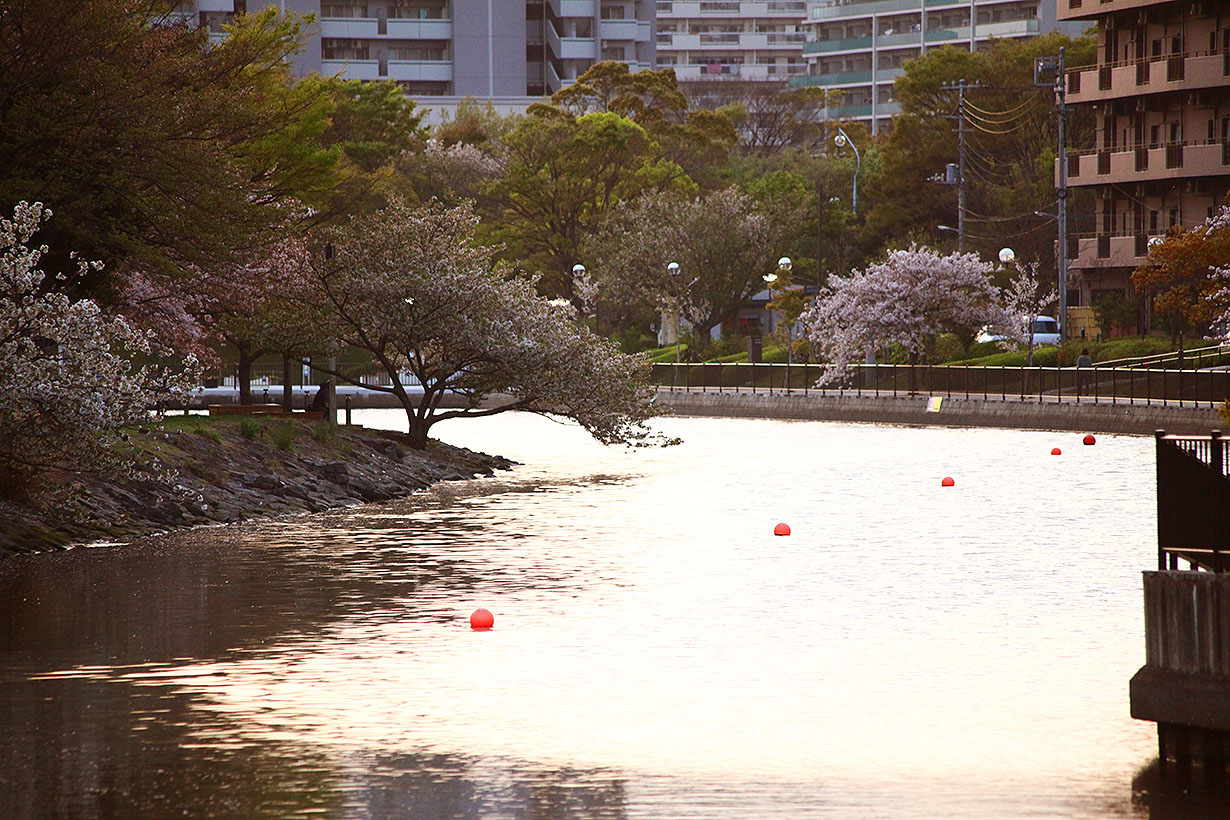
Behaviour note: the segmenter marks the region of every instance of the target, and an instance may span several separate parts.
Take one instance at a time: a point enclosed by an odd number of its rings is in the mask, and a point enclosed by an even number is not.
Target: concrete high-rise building
[[[791,84],[817,86],[844,93],[839,101],[826,111],[828,117],[866,121],[873,134],[879,132],[900,109],[895,100],[893,82],[903,74],[903,64],[930,49],[947,45],[968,50],[984,50],[993,38],[1006,39],[1029,38],[1059,29],[1071,34],[1080,34],[1084,25],[1057,22],[1055,0],[925,0],[908,0],[810,0],[804,24],[808,39],[803,48],[808,74],[791,80]]]
[[[1096,144],[1069,148],[1068,187],[1096,191],[1094,231],[1073,237],[1070,269],[1076,276],[1085,305],[1112,294],[1131,294],[1130,273],[1147,259],[1148,241],[1175,225],[1194,227],[1210,216],[1230,191],[1230,4],[1217,0],[1058,0],[1060,19],[1097,24],[1098,65],[1069,72],[1067,101],[1073,106],[1092,107],[1096,118]],[[1148,309],[1142,306],[1141,325],[1148,321]]]
[[[660,68],[673,68],[678,80],[684,84],[722,79],[784,81],[806,71],[803,55],[804,34],[801,25],[806,15],[806,0],[759,0],[755,2],[736,2],[729,0],[661,0],[657,5],[657,63]]]
[[[565,87],[600,59],[626,61],[634,71],[655,67],[654,0],[246,0],[183,0],[179,12],[217,37],[225,36],[220,28],[238,13],[273,5],[289,12],[315,15],[316,22],[308,29],[306,45],[294,64],[297,75],[315,72],[351,79],[396,81],[413,97],[444,103],[469,96],[515,108]]]

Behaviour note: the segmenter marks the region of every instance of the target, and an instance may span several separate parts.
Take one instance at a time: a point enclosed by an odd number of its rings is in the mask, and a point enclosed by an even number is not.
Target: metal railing
[[[1230,370],[1123,367],[1031,367],[959,365],[860,364],[847,366],[840,378],[820,384],[828,366],[814,363],[658,363],[653,365],[652,378],[659,387],[672,390],[751,392],[887,397],[923,395],[990,400],[1126,404],[1159,404],[1163,406],[1214,407],[1230,399]]]
[[[283,383],[283,368],[281,363],[255,362],[251,368],[250,387],[254,390],[271,387],[281,387]],[[361,384],[376,387],[391,387],[391,379],[384,369],[375,365],[351,365],[342,367],[346,373]],[[238,368],[235,363],[228,363],[203,374],[207,385],[236,389],[239,383]],[[324,372],[296,363],[292,368],[291,387],[314,387],[329,378]],[[399,381],[404,386],[419,386],[420,382],[415,375],[403,370],[399,375]]]
[[[1157,484],[1158,570],[1179,570],[1181,560],[1187,562],[1189,569],[1222,572],[1230,569],[1230,494],[1230,461],[1227,450],[1230,440],[1222,437],[1220,431],[1215,430],[1208,436],[1175,436],[1156,431]]]

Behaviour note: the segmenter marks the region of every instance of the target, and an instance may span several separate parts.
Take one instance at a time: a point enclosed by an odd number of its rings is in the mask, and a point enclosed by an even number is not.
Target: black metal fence
[[[666,363],[653,365],[653,378],[660,387],[673,390],[776,392],[827,395],[884,396],[918,395],[1045,402],[1141,403],[1215,407],[1230,398],[1230,370],[1213,367],[1178,369],[1164,367],[1120,366],[1083,368],[946,365],[866,364],[846,366],[837,380],[819,384],[827,369],[823,364],[736,363]]]
[[[1230,441],[1215,430],[1208,436],[1177,436],[1158,431],[1156,435],[1158,556],[1159,570],[1180,570],[1179,560],[1185,561],[1190,569],[1217,572],[1230,571],[1230,508],[1230,459],[1227,452]]]

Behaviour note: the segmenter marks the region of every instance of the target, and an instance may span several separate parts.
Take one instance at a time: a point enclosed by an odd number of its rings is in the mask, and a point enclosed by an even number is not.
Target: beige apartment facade
[[[1097,25],[1098,64],[1068,73],[1068,103],[1092,108],[1096,118],[1096,144],[1069,148],[1068,187],[1095,191],[1093,230],[1075,234],[1070,240],[1070,275],[1079,284],[1083,305],[1113,294],[1131,295],[1130,273],[1147,260],[1148,242],[1175,225],[1194,227],[1210,216],[1230,192],[1230,3],[1223,0],[1057,0],[1059,19],[1088,21]],[[1147,322],[1147,310],[1141,309],[1141,330]]]

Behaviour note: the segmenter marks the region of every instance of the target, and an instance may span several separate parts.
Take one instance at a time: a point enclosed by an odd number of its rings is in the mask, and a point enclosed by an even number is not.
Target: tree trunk
[[[237,377],[239,392],[239,404],[249,406],[252,402],[251,397],[251,380],[252,366],[256,359],[261,355],[260,351],[253,351],[243,346],[237,346],[238,354]]]
[[[283,370],[283,386],[282,399],[281,403],[283,410],[289,412],[293,410],[293,393],[294,369],[292,359],[288,356],[282,356]]]
[[[426,450],[428,442],[428,432],[431,425],[431,420],[419,419],[414,410],[407,408],[407,413],[409,421],[409,430],[408,437],[410,446],[415,449],[420,450]]]

